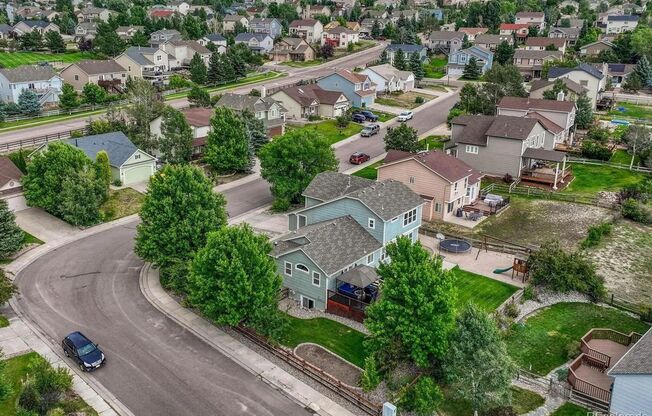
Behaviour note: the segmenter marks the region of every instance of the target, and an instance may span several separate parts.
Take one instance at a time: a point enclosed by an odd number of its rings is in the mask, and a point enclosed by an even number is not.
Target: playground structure
[[[521,277],[521,281],[524,283],[529,277],[529,269],[528,260],[524,258],[518,257],[514,257],[513,263],[511,267],[501,269],[501,268],[496,269],[492,272],[496,274],[501,274],[512,270],[512,279]]]

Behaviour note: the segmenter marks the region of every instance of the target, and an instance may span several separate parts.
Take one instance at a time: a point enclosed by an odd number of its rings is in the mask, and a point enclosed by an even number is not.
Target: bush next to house
[[[8,204],[6,200],[0,198],[0,259],[4,259],[18,251],[22,247],[24,235],[24,233],[17,225],[15,221],[15,216],[13,212],[9,210]]]
[[[585,157],[591,159],[604,160],[606,161],[610,159],[612,155],[612,152],[609,147],[595,140],[586,139],[582,141],[581,150],[581,154]]]

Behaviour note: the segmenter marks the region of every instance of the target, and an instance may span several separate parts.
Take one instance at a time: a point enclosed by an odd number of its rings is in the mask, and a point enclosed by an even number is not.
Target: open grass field
[[[529,318],[523,323],[515,324],[506,338],[508,351],[511,356],[520,367],[540,375],[545,375],[570,360],[567,352],[569,344],[577,341],[592,328],[610,328],[626,334],[635,331],[643,334],[650,326],[618,310],[585,303],[559,303],[544,309]]]
[[[445,68],[447,64],[447,59],[444,57],[432,57],[429,62],[429,63],[424,65],[425,78],[434,78],[439,79],[445,76],[446,70]]]
[[[111,221],[120,218],[137,213],[138,213],[144,200],[144,195],[131,188],[124,188],[117,190],[111,190],[107,201],[99,208],[105,222]]]
[[[596,194],[601,191],[618,191],[627,185],[634,184],[640,182],[646,177],[645,173],[636,172],[604,165],[593,165],[573,163],[572,168],[575,179],[562,192],[578,194]]]
[[[380,97],[376,98],[375,103],[388,106],[407,109],[413,109],[434,98],[436,98],[430,95],[419,94],[411,91],[398,94],[393,93],[384,95]],[[423,98],[423,103],[419,104],[414,101],[418,98],[417,97]]]
[[[522,415],[536,409],[544,404],[544,398],[534,392],[516,387],[512,387],[512,406],[517,415]],[[466,416],[474,414],[473,409],[470,402],[463,400],[453,398],[450,391],[445,388],[443,389],[445,399],[437,413],[443,416]]]
[[[350,122],[347,127],[343,128],[338,127],[335,120],[327,120],[312,124],[308,124],[302,127],[298,127],[288,126],[286,130],[290,131],[297,130],[308,131],[316,134],[320,134],[328,140],[331,145],[358,133],[363,129],[363,125],[354,122]]]
[[[288,347],[293,348],[302,343],[309,342],[318,344],[354,364],[362,368],[364,365],[365,354],[363,346],[363,342],[365,335],[349,327],[332,320],[323,318],[303,319],[288,316],[290,322],[287,330],[280,340],[282,344]]]
[[[472,302],[487,312],[492,312],[519,289],[517,287],[487,277],[463,270],[456,266],[452,271],[457,276],[456,286],[458,290],[458,308],[461,309],[467,304]]]
[[[551,416],[586,416],[589,412],[589,410],[569,402],[567,402],[558,408]]]
[[[614,109],[609,112],[609,115],[614,116],[614,118],[620,118],[625,117],[637,119],[647,119],[652,118],[652,107],[649,106],[637,105],[629,103],[620,102],[615,105]],[[620,111],[621,107],[624,111]]]
[[[11,68],[29,64],[36,64],[40,62],[46,62],[61,61],[67,64],[73,63],[87,59],[96,59],[97,57],[93,53],[87,52],[68,52],[60,54],[54,54],[34,52],[0,52],[0,66],[7,68]]]

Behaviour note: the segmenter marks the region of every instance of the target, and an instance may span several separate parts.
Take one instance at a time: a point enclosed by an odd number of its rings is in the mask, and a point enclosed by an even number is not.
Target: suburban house
[[[515,14],[515,24],[525,24],[531,27],[535,27],[540,30],[545,27],[545,16],[544,12],[532,12],[522,11]]]
[[[321,22],[317,20],[313,19],[303,19],[301,20],[293,20],[289,26],[289,35],[295,37],[301,38],[305,40],[309,43],[320,42],[324,28]]]
[[[275,62],[298,61],[313,61],[316,57],[316,52],[314,48],[303,39],[300,38],[284,37],[275,44],[274,47],[270,53],[270,59]]]
[[[455,76],[462,75],[465,67],[470,61],[472,57],[475,57],[482,74],[483,74],[490,70],[493,64],[493,58],[494,54],[490,50],[477,46],[472,46],[468,48],[460,50],[454,53],[452,53],[448,56],[447,75]]]
[[[576,106],[574,102],[570,101],[557,100],[537,99],[526,97],[503,97],[497,105],[497,114],[499,115],[536,118],[549,133],[546,138],[545,148],[553,149],[556,144],[564,142],[572,143],[576,112]]]
[[[227,40],[221,34],[215,33],[211,33],[213,34],[208,34],[196,41],[202,46],[207,47],[210,43],[216,47],[216,52],[220,54],[224,54],[227,49]]]
[[[120,93],[124,92],[127,78],[127,70],[114,60],[87,60],[72,64],[62,70],[61,75],[65,83],[72,85],[76,91],[81,91],[86,84],[90,83],[98,85],[104,88],[109,92]]]
[[[160,46],[169,56],[169,65],[170,69],[189,67],[191,59],[197,54],[200,56],[205,65],[208,65],[212,52],[204,46],[195,41],[192,41],[173,39]]]
[[[228,15],[224,16],[222,26],[224,33],[231,33],[235,32],[235,27],[238,22],[247,30],[249,29],[249,23],[248,19],[244,16],[239,15],[235,14],[236,15]]]
[[[554,80],[545,80],[542,79],[538,80],[534,80],[531,84],[529,95],[530,98],[535,99],[544,99],[544,92],[553,89],[555,82]],[[580,94],[587,91],[587,89],[579,84],[567,78],[563,78],[561,79],[567,90],[567,92],[564,97],[564,100],[571,101],[576,101]]]
[[[390,23],[389,19],[378,19],[364,18],[361,23],[361,27],[358,34],[362,35],[371,36],[372,31],[374,23],[378,21],[378,26],[381,31]]]
[[[412,90],[415,86],[415,81],[414,74],[410,71],[402,71],[397,69],[389,64],[382,64],[368,67],[359,73],[367,75],[376,86],[376,92],[379,93],[406,92]]]
[[[602,51],[606,51],[614,49],[614,44],[608,41],[604,40],[600,40],[595,42],[585,45],[580,48],[580,55],[587,57],[594,57],[599,55]]]
[[[452,127],[451,139],[445,150],[463,161],[475,169],[489,175],[504,177],[508,175],[513,178],[549,185],[554,189],[564,185],[571,175],[570,168],[566,168],[566,153],[553,150],[553,143],[546,142],[546,130],[538,118],[501,115],[492,116],[482,115],[465,115],[456,117],[451,121]]]
[[[25,90],[29,90],[35,92],[38,97],[41,106],[56,105],[59,101],[59,97],[63,83],[61,77],[48,65],[23,65],[15,68],[0,68],[0,99],[6,103],[18,103],[20,94]]]
[[[376,90],[369,76],[361,73],[355,73],[349,70],[338,70],[338,71],[318,79],[317,83],[321,87],[326,90],[340,91],[344,94],[354,107],[362,108],[371,106],[375,103]]]
[[[224,93],[216,104],[216,107],[226,107],[236,112],[241,112],[247,110],[251,111],[257,119],[263,120],[268,136],[273,137],[281,135],[285,133],[285,117],[286,109],[278,102],[270,97],[263,96],[259,97],[230,93]]]
[[[536,37],[528,37],[525,43],[525,49],[530,50],[556,50],[560,51],[565,54],[566,50],[566,39],[562,38]]]
[[[124,185],[128,185],[146,181],[156,172],[156,158],[137,148],[127,137],[123,132],[113,132],[68,139],[64,142],[82,150],[90,159],[95,160],[98,152],[105,151],[108,155],[113,181],[119,180]]]
[[[605,74],[606,70],[606,65],[603,65],[603,70],[602,71],[594,66],[586,63],[582,63],[575,68],[569,68],[555,67],[550,69],[548,75],[549,80],[553,80],[563,78],[567,78],[581,85],[587,89],[587,94],[591,101],[594,109],[596,108],[596,104],[605,88],[607,78]]]
[[[282,31],[282,25],[278,19],[272,18],[252,18],[249,22],[249,31],[255,33],[259,33],[269,35],[272,39],[276,39],[280,35]]]
[[[439,220],[447,221],[455,216],[457,210],[476,201],[480,194],[480,181],[482,177],[482,173],[472,168],[460,159],[436,150],[416,153],[412,153],[396,150],[389,150],[382,165],[377,168],[378,176],[378,181],[390,179],[402,182],[425,201],[422,211],[422,219],[426,221]]]
[[[485,34],[488,30],[488,28],[465,27],[461,28],[457,31],[465,35],[466,35],[468,41],[470,42],[474,42],[477,35]]]
[[[167,6],[181,14],[184,15],[188,14],[190,10],[190,4],[182,0],[173,0],[168,2],[167,1]]]
[[[128,40],[132,38],[136,32],[140,31],[144,33],[144,26],[119,26],[115,31],[121,39],[126,40]]]
[[[56,24],[45,21],[39,20],[26,20],[16,23],[13,27],[13,31],[19,36],[36,31],[43,35],[49,31],[54,31],[60,34],[60,29]]]
[[[211,128],[211,119],[215,113],[213,108],[194,107],[178,110],[183,114],[191,129],[193,141],[192,143],[193,151],[193,159],[199,158],[203,153],[205,147],[208,134]],[[157,138],[161,136],[162,120],[164,117],[160,116],[150,122],[150,131],[153,136]]]
[[[410,59],[412,54],[416,51],[418,53],[422,62],[427,61],[427,49],[423,46],[419,45],[397,44],[391,44],[386,47],[388,61],[393,66],[395,55],[398,50],[402,50],[405,56],[406,61]]]
[[[529,25],[527,24],[506,23],[502,23],[499,27],[500,32],[498,33],[501,35],[513,35],[516,39],[516,40],[521,42],[525,40],[529,33]]]
[[[542,69],[545,62],[558,60],[562,59],[563,55],[561,51],[516,49],[514,53],[513,60],[514,65],[517,67],[526,80],[540,78]]]
[[[634,414],[639,413],[644,409],[652,409],[652,396],[650,392],[652,388],[652,330],[648,330],[607,372],[608,376],[614,377],[611,389],[611,398],[609,414],[617,415]]]
[[[106,8],[96,7],[91,6],[89,7],[85,7],[79,11],[76,15],[78,22],[95,22],[100,21],[105,23],[108,22],[112,12]]]
[[[302,16],[304,19],[313,18],[313,19],[319,16],[323,16],[330,17],[332,13],[329,6],[326,5],[314,4],[315,5],[307,4],[303,10]]]
[[[151,33],[150,38],[150,46],[157,46],[165,43],[171,40],[182,39],[182,35],[179,31],[172,29],[163,29]]]
[[[607,18],[607,23],[606,34],[614,34],[628,32],[632,31],[636,28],[638,24],[639,16],[633,15],[609,15]]]
[[[170,68],[169,63],[169,55],[163,50],[156,47],[143,47],[133,46],[126,49],[122,54],[115,58],[115,61],[127,70],[128,77],[139,78],[150,80],[154,83],[164,83],[167,79],[168,72]]]
[[[503,42],[507,42],[510,46],[514,44],[513,36],[509,35],[480,34],[475,37],[474,45],[490,50],[495,53],[497,47]]]
[[[268,53],[273,49],[274,43],[273,38],[266,34],[262,33],[239,33],[235,38],[235,44],[243,43],[247,45],[251,50],[260,54],[264,54]]]
[[[289,288],[289,296],[306,309],[315,309],[349,317],[361,321],[364,317],[364,310],[378,295],[378,277],[375,270],[379,263],[386,260],[385,246],[396,240],[399,236],[406,236],[416,243],[421,222],[422,198],[399,181],[387,180],[380,182],[334,172],[324,172],[317,175],[303,192],[306,206],[289,214],[289,233],[274,240],[271,256],[275,259],[285,287]]]
[[[434,52],[453,53],[461,49],[463,44],[465,34],[461,32],[449,31],[432,31],[428,38],[428,48]]]
[[[180,18],[181,14],[171,9],[159,8],[151,8],[148,12],[150,19],[155,21],[160,20],[170,20],[175,17]]]
[[[23,174],[8,156],[0,156],[0,199],[6,200],[10,211],[19,211],[27,208],[25,200],[22,194],[22,178]]]
[[[635,69],[636,65],[632,64],[625,64],[615,63],[611,64],[607,64],[607,75],[613,87],[620,87],[622,83],[624,83],[627,78]]]
[[[335,48],[343,48],[348,47],[349,44],[355,44],[359,42],[359,33],[346,27],[342,26],[337,26],[327,31],[325,29],[321,35],[321,45],[329,44]]]
[[[574,46],[578,39],[582,28],[577,28],[569,27],[571,28],[558,27],[554,27],[549,30],[548,37],[553,38],[564,38],[567,42],[567,46]]]
[[[11,25],[5,23],[1,23],[0,26],[0,39],[4,39],[5,40],[10,39],[13,28]]]
[[[94,39],[97,33],[97,23],[93,22],[83,22],[78,24],[75,28],[75,40],[79,41],[82,39],[86,40],[90,40]]]
[[[271,95],[272,98],[280,103],[287,111],[286,118],[296,119],[306,119],[311,116],[318,116],[326,118],[335,118],[345,114],[352,104],[341,91],[332,91],[323,89],[317,84],[301,85],[291,86],[287,88],[283,88]]]

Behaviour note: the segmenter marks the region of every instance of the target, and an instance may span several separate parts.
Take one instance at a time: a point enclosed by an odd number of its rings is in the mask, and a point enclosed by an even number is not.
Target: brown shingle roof
[[[544,59],[549,58],[556,59],[560,59],[563,57],[563,53],[560,51],[533,50],[520,49],[516,49],[514,53],[514,58],[517,59],[525,58],[528,59]]]
[[[318,21],[314,19],[301,19],[292,21],[289,27],[295,28],[293,27],[310,26],[314,26]]]
[[[503,97],[496,107],[503,108],[507,108],[523,110],[530,110],[534,111],[539,110],[570,112],[575,108],[575,102],[540,99],[535,99],[527,97]]]
[[[198,127],[202,127],[210,125],[210,120],[214,114],[214,110],[210,108],[198,108],[190,108],[182,110],[181,111],[184,115],[187,121],[191,126]]]
[[[380,169],[389,164],[410,160],[414,160],[442,177],[451,183],[455,182],[469,176],[482,176],[480,173],[461,160],[453,156],[444,153],[440,151],[434,150],[428,152],[410,153],[397,150],[389,150],[384,160],[384,164],[378,168]]]
[[[9,158],[5,156],[0,156],[0,187],[4,186],[12,180],[18,181],[22,178],[23,174]]]
[[[82,71],[89,75],[95,75],[100,74],[122,72],[126,72],[125,68],[124,68],[114,60],[88,60],[84,61],[81,61],[76,64]]]
[[[525,117],[537,119],[545,129],[555,134],[557,134],[563,131],[563,128],[546,117],[537,112],[529,112]]]
[[[488,136],[508,138],[522,140],[526,139],[532,131],[532,130],[538,122],[536,119],[510,116],[504,116],[500,115],[495,117],[495,119],[489,128],[486,132]]]
[[[526,45],[529,46],[542,47],[546,47],[550,45],[554,45],[555,47],[560,48],[564,46],[566,42],[566,38],[559,38],[537,37],[529,37],[526,41]]]
[[[499,116],[473,115],[465,115],[454,118],[450,123],[465,126],[453,138],[455,142],[482,146],[486,146],[487,142],[487,136],[501,137],[519,140],[523,140],[527,138],[538,121],[533,118],[526,118],[522,117],[498,115]]]

